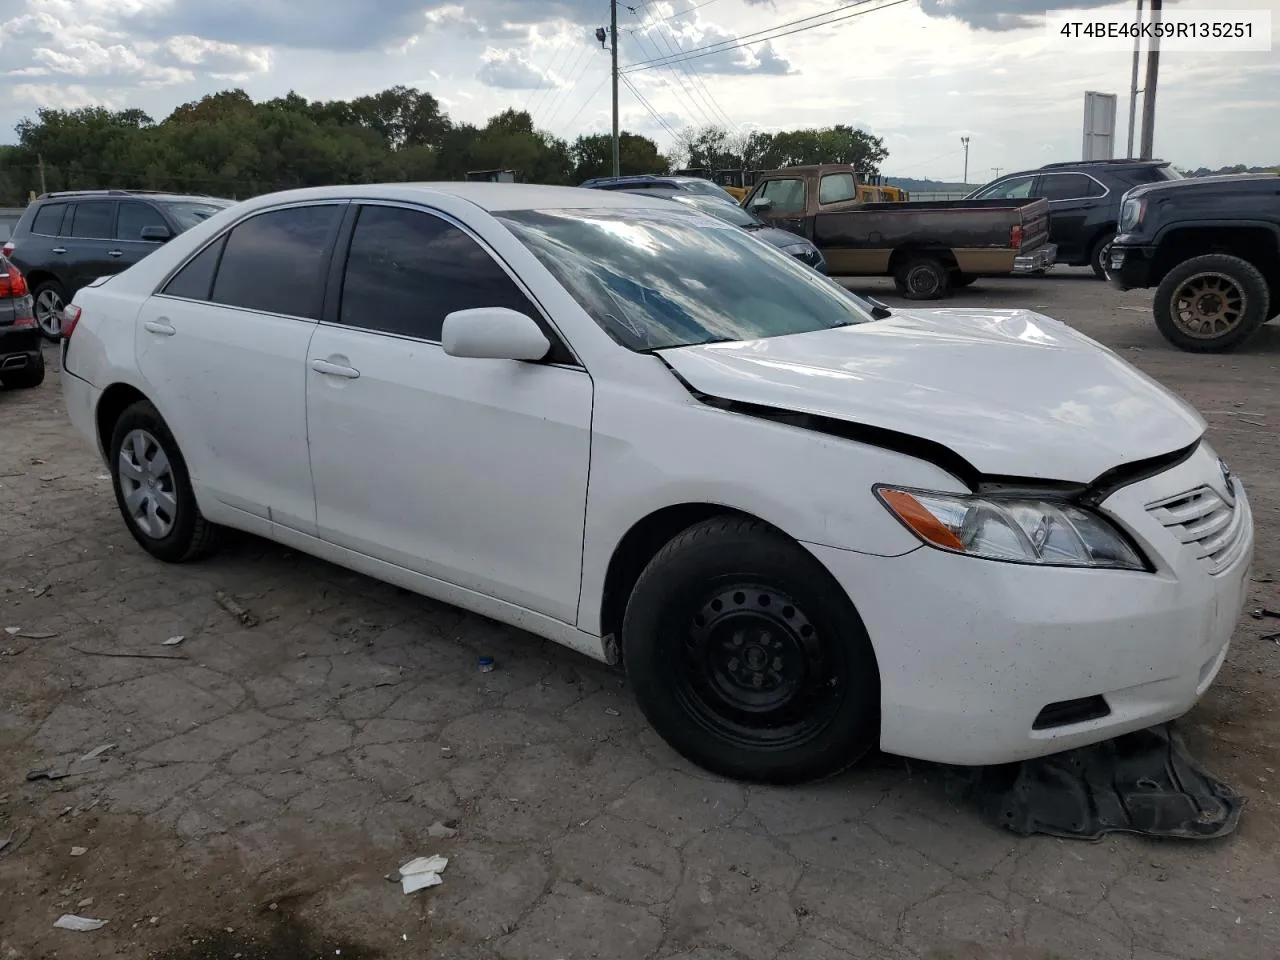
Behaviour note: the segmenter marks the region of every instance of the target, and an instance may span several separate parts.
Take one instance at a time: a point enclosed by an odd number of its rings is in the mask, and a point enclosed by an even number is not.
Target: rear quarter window
[[[50,203],[42,206],[37,210],[31,226],[32,233],[44,236],[59,236],[66,208],[66,203]]]

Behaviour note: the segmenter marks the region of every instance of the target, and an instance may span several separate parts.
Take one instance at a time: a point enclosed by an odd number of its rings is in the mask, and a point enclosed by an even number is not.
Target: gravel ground
[[[322,956],[530,960],[744,960],[866,958],[975,960],[1273,958],[1280,942],[1277,687],[1280,621],[1243,616],[1224,671],[1201,705],[1179,723],[1194,753],[1249,798],[1238,833],[1222,842],[1164,845],[1121,836],[1093,844],[1010,836],[949,799],[935,773],[894,759],[879,760],[823,785],[784,790],[748,787],[711,778],[682,761],[647,729],[618,674],[542,641],[248,537],[203,564],[173,568],[151,561],[131,542],[116,512],[105,470],[67,426],[54,376],[37,392],[0,392],[0,624],[22,632],[0,634],[0,842],[0,960],[107,957],[242,960],[303,960]],[[955,306],[1028,306],[1070,322],[1182,394],[1207,416],[1212,441],[1251,491],[1259,543],[1250,608],[1280,609],[1280,474],[1276,474],[1280,325],[1268,326],[1243,352],[1224,358],[1175,353],[1156,334],[1145,293],[1120,294],[1075,270],[1042,279],[992,282],[961,292]],[[442,886],[407,897],[384,877],[413,855],[448,855]],[[115,746],[58,780],[25,778],[107,743]],[[53,929],[63,912],[108,920],[94,933]],[[260,622],[245,627],[217,603],[231,596]],[[896,304],[890,285],[874,280],[857,286]],[[475,671],[480,653],[497,658],[496,672]]]

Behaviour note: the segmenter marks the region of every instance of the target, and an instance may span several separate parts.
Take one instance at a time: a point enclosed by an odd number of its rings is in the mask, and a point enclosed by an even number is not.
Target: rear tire
[[[1250,337],[1264,323],[1270,312],[1270,293],[1265,278],[1251,263],[1238,257],[1222,254],[1211,254],[1192,258],[1173,268],[1164,278],[1156,290],[1154,302],[1155,322],[1162,335],[1173,345],[1188,352],[1221,352],[1233,349]]]
[[[951,282],[951,272],[937,257],[914,255],[909,257],[895,270],[894,279],[898,293],[909,300],[933,300],[945,298],[950,294]]]
[[[658,733],[681,755],[713,773],[740,780],[788,784],[829,776],[851,766],[878,742],[880,674],[866,630],[843,589],[811,554],[760,520],[720,515],[676,535],[647,565],[628,600],[622,631],[623,658],[640,707]]]
[[[67,304],[67,294],[62,284],[56,280],[46,280],[36,286],[32,292],[34,308],[37,324],[42,336],[47,340],[57,342],[61,335],[61,311]]]
[[[169,429],[155,408],[148,401],[139,401],[126,408],[114,426],[109,451],[109,463],[118,506],[130,532],[142,548],[158,559],[172,563],[190,561],[211,553],[217,546],[221,529],[206,520],[199,510],[181,452]]]
[[[1108,261],[1110,250],[1115,238],[1115,234],[1108,234],[1099,239],[1094,245],[1091,251],[1090,265],[1096,277],[1103,280],[1107,279],[1105,267]]]
[[[43,355],[41,352],[35,365],[7,373],[0,372],[0,380],[6,388],[14,389],[33,389],[39,387],[44,381],[46,373],[46,367]]]

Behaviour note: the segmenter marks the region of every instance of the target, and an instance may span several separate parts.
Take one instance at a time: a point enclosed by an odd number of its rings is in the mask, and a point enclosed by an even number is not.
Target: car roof
[[[1115,160],[1073,161],[1064,161],[1045,164],[1038,168],[1022,170],[1003,174],[989,182],[1007,179],[1013,177],[1034,175],[1049,172],[1085,172],[1112,169],[1119,170],[1169,166],[1172,162],[1156,159],[1149,160],[1127,159],[1113,159]]]
[[[539,209],[639,208],[649,206],[669,210],[666,200],[646,198],[637,194],[560,186],[483,182],[451,182],[394,183],[305,188],[263,195],[243,202],[257,207],[292,201],[350,199],[378,199],[420,202],[443,196],[450,196],[467,201],[488,212]]]
[[[74,190],[45,193],[36,198],[36,202],[47,201],[62,201],[86,198],[116,199],[125,198],[164,201],[205,202],[209,201],[230,203],[235,201],[209,195],[176,193],[141,190]]]

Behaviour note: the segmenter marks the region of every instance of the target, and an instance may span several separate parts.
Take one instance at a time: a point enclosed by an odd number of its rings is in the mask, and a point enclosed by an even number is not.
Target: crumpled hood
[[[661,356],[692,388],[714,397],[821,416],[894,431],[945,445],[984,474],[1087,484],[1114,467],[1179,450],[1198,440],[1206,423],[1188,404],[1105,348],[1058,321],[1027,310],[896,309],[889,319],[829,330],[750,341],[681,347],[662,351]]]

